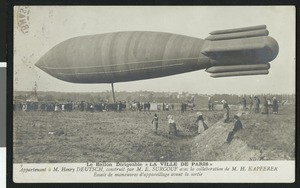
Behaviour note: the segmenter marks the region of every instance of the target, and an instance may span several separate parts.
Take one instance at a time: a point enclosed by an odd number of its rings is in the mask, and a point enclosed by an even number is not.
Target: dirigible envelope
[[[51,75],[62,80],[75,83],[110,83],[130,81],[154,78],[178,74],[203,69],[210,73],[212,77],[252,75],[268,74],[268,70],[270,66],[269,62],[276,58],[279,48],[276,40],[268,36],[268,32],[265,25],[242,28],[216,31],[210,33],[211,35],[204,40],[197,38],[181,35],[161,32],[139,31],[132,31],[109,33],[94,35],[75,37],[62,42],[55,46],[39,59],[36,66]]]

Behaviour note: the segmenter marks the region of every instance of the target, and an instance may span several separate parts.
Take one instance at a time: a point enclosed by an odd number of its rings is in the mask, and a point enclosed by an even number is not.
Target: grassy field
[[[198,160],[291,160],[295,158],[295,106],[283,106],[277,115],[250,114],[246,111],[241,117],[244,129],[237,133],[231,144],[225,143],[226,137],[233,127],[233,123],[224,124],[220,121],[223,116],[223,111],[202,111],[205,120],[210,128],[198,136],[196,122],[196,111],[188,111],[182,114],[178,111],[166,112],[157,112],[159,119],[158,135],[153,133],[151,122],[155,112],[103,112],[99,113],[81,112],[14,112],[14,163],[58,163],[81,162],[92,162],[147,161],[175,161]],[[179,131],[178,136],[169,136],[167,118],[169,114],[173,115]],[[238,113],[234,110],[231,115]]]

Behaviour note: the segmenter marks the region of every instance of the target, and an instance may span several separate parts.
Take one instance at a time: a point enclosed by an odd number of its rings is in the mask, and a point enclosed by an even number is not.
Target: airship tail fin
[[[256,26],[252,26],[240,28],[229,29],[223,30],[218,30],[210,32],[211,35],[218,35],[222,34],[235,33],[248,31],[259,30],[268,28],[265,26],[267,25],[260,25]]]
[[[269,32],[267,31],[269,30],[263,29],[259,30],[254,30],[241,32],[233,33],[219,34],[215,35],[211,35],[208,37],[204,39],[206,40],[212,41],[223,40],[235,39],[242,38],[256,37],[263,36],[268,36]]]
[[[204,45],[201,51],[202,54],[210,58],[211,66],[205,71],[212,73],[211,77],[238,76],[247,75],[268,74],[268,70],[270,67],[268,63],[269,62],[276,58],[279,50],[278,44],[274,38],[268,37],[269,33],[265,25],[255,26],[242,28],[214,31],[210,33],[211,35],[207,37]],[[218,72],[214,71],[218,70]]]

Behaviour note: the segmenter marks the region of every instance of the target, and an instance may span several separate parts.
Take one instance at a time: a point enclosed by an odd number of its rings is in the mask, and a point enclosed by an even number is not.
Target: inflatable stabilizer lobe
[[[267,70],[256,70],[254,71],[246,71],[234,72],[230,72],[214,73],[209,76],[216,78],[223,77],[241,76],[256,75],[264,75],[269,73],[269,71]]]
[[[242,65],[224,66],[214,66],[207,69],[206,68],[206,72],[213,73],[230,72],[244,71],[261,70],[268,70],[270,68],[270,64],[268,63],[264,64],[260,64],[246,65]]]

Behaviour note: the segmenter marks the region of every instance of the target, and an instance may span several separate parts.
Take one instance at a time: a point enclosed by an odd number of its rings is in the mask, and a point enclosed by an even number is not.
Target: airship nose
[[[42,59],[41,61],[42,58],[40,58],[35,64],[35,66],[41,69],[42,65],[41,67],[42,63]]]
[[[35,64],[35,66],[42,70],[43,71],[53,76],[57,76],[55,72],[50,68],[46,65],[45,61],[47,61],[47,58],[44,56],[48,55],[46,54],[40,58]]]
[[[35,64],[35,66],[44,71],[47,72],[46,68],[44,67],[46,67],[44,63],[44,56],[42,56]]]

